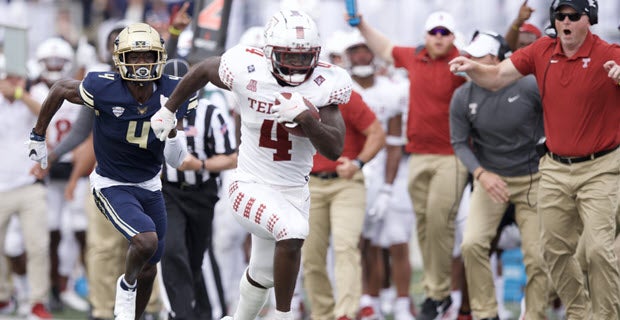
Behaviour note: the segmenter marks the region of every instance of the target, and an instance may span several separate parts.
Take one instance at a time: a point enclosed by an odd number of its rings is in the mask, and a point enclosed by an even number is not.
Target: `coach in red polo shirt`
[[[417,233],[424,264],[424,285],[426,297],[418,316],[420,320],[434,319],[442,315],[451,305],[451,273],[452,253],[454,245],[454,222],[460,199],[466,182],[467,170],[455,155],[450,142],[449,119],[449,106],[454,91],[467,80],[450,72],[448,62],[460,54],[454,44],[456,24],[452,16],[448,12],[439,11],[430,14],[425,23],[425,44],[416,48],[394,46],[390,40],[369,25],[362,18],[358,27],[373,52],[387,62],[407,70],[410,83],[409,94],[409,109],[407,123],[407,143],[404,150],[410,153],[409,164],[408,187],[417,220]]]
[[[594,319],[620,319],[620,276],[613,247],[616,225],[615,220],[620,187],[620,138],[618,134],[620,119],[620,46],[607,43],[590,32],[589,25],[597,23],[597,3],[586,0],[557,0],[552,2],[550,19],[557,32],[557,38],[545,37],[518,51],[498,66],[483,66],[464,58],[457,58],[450,62],[452,72],[466,71],[477,84],[492,90],[502,87],[529,73],[536,76],[542,99],[548,152],[540,161],[541,180],[538,201],[538,211],[542,220],[542,242],[544,258],[552,280],[562,301],[567,305],[567,319],[586,319],[590,313],[590,300]],[[585,246],[590,298],[586,294],[582,272],[573,254],[580,235]]]

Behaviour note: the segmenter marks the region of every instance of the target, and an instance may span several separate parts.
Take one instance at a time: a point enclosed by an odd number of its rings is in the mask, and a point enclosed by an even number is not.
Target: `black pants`
[[[212,319],[211,303],[206,288],[202,271],[203,258],[206,250],[211,248],[212,225],[214,214],[214,206],[218,199],[217,194],[217,186],[215,180],[210,180],[207,184],[198,189],[181,189],[177,186],[164,182],[162,187],[168,218],[168,226],[163,257],[161,263],[163,281],[171,306],[172,311],[170,315],[170,319]],[[214,256],[210,254],[212,266],[218,289],[218,293],[222,293],[218,267]],[[222,300],[215,298],[217,304]]]

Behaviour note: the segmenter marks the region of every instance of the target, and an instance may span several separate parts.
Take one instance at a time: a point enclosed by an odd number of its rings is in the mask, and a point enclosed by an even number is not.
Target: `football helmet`
[[[114,42],[113,61],[123,79],[131,81],[151,81],[159,79],[161,77],[164,65],[167,59],[167,54],[164,47],[164,41],[156,30],[147,24],[143,23],[134,23],[125,28],[117,37]],[[155,58],[153,62],[128,63],[127,55],[132,52],[154,52]]]
[[[51,38],[42,42],[36,49],[36,58],[40,72],[40,77],[46,81],[52,83],[61,79],[70,77],[73,66],[74,56],[74,50],[68,42],[60,38]]]
[[[279,79],[291,85],[298,85],[304,82],[311,74],[318,63],[321,49],[320,39],[317,27],[315,23],[306,13],[296,10],[282,10],[272,16],[266,25],[264,32],[265,42],[264,52],[271,72]]]
[[[345,65],[350,74],[357,77],[366,78],[372,76],[375,72],[374,54],[372,52],[368,47],[365,39],[357,29],[354,29],[353,31],[347,34],[344,44],[346,55]],[[364,59],[363,57],[361,61],[359,55],[355,60],[353,57],[353,49],[364,45],[371,56],[366,56],[369,60]]]

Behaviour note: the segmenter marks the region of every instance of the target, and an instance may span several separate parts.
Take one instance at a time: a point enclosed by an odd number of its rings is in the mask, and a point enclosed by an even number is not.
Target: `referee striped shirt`
[[[188,152],[201,160],[207,159],[215,155],[235,153],[236,145],[232,123],[230,118],[225,109],[211,104],[209,100],[205,99],[200,99],[196,111],[191,113],[183,119],[183,125],[187,140]],[[198,171],[181,171],[174,168],[166,163],[162,171],[162,180],[167,182],[178,183],[185,183],[189,185],[198,185],[206,181],[210,178],[219,178],[219,172]]]

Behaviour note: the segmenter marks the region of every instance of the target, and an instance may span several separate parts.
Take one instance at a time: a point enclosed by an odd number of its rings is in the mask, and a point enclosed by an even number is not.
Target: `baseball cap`
[[[480,58],[490,54],[494,56],[498,56],[501,44],[497,39],[490,35],[486,33],[479,33],[472,41],[468,46],[463,49],[466,53],[476,58]]]
[[[521,27],[519,29],[520,32],[532,33],[533,34],[537,37],[535,38],[540,38],[542,35],[541,31],[535,26],[529,23],[523,23]]]
[[[589,15],[590,7],[589,0],[559,0],[554,10],[555,11],[557,11],[559,7],[564,6],[564,5],[569,6],[576,10],[578,12],[584,13],[588,13]]]
[[[454,33],[456,28],[455,23],[453,16],[449,13],[444,11],[438,11],[429,15],[426,21],[425,26],[425,31],[430,31],[437,27],[443,27],[449,30]]]

